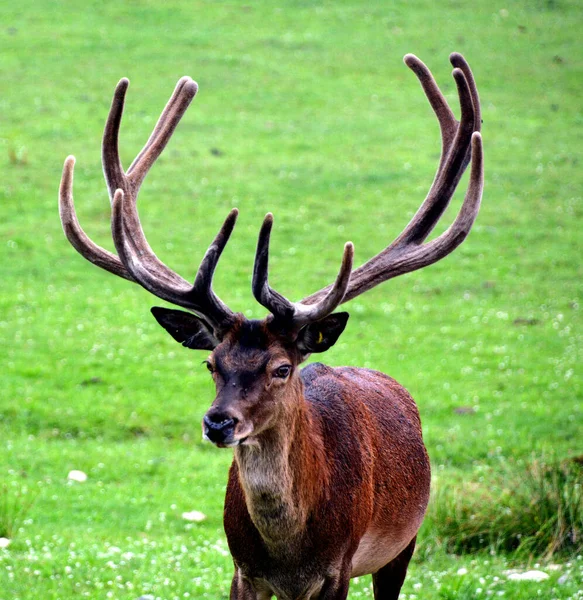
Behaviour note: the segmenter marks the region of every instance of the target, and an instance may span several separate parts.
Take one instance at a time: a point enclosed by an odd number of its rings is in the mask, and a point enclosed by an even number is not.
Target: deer
[[[158,323],[183,347],[210,352],[205,362],[216,387],[216,396],[202,420],[203,437],[219,448],[233,448],[224,506],[224,529],[235,568],[229,598],[235,600],[346,600],[351,578],[371,574],[375,600],[398,599],[429,500],[430,463],[423,440],[419,412],[410,394],[397,381],[378,371],[352,367],[332,368],[316,362],[299,369],[306,358],[332,348],[347,325],[348,312],[335,312],[338,307],[389,279],[426,267],[446,257],[465,240],[477,216],[483,192],[483,159],[480,102],[472,71],[460,53],[450,55],[461,113],[457,120],[427,66],[411,53],[404,57],[405,64],[414,72],[437,118],[441,135],[441,155],[434,180],[424,201],[400,235],[381,252],[353,270],[354,244],[346,242],[336,280],[300,301],[291,301],[270,286],[268,278],[269,248],[274,216],[268,212],[260,229],[252,277],[252,294],[269,314],[259,321],[234,312],[215,294],[212,284],[215,268],[235,226],[239,210],[232,209],[204,256],[192,285],[160,261],[148,243],[137,212],[137,196],[144,178],[167,144],[199,87],[189,76],[180,79],[148,141],[125,172],[118,153],[118,136],[129,80],[121,79],[115,90],[102,141],[102,165],[112,207],[111,230],[117,255],[95,244],[81,228],[75,212],[72,189],[75,158],[70,156],[65,160],[59,192],[60,219],[67,239],[85,259],[113,274],[136,283],[164,301],[186,310],[157,307],[150,309]],[[470,173],[465,196],[454,222],[441,234],[427,242],[470,162]]]

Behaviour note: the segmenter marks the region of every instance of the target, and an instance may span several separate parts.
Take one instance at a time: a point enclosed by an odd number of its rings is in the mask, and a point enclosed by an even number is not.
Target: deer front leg
[[[317,597],[318,600],[347,600],[350,580],[350,571],[345,569],[339,576],[327,579],[318,596]]]
[[[251,583],[247,579],[243,577],[239,569],[236,567],[230,590],[230,600],[271,600],[272,596],[271,592],[264,590],[255,590]]]

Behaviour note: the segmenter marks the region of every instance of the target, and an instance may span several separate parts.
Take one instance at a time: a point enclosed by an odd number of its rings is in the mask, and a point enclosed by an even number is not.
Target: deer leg
[[[238,569],[236,569],[232,582],[229,596],[230,600],[271,600],[272,596],[271,592],[259,590],[260,591],[255,590],[250,582],[242,576]]]
[[[407,547],[394,559],[378,571],[372,575],[374,600],[397,600],[406,576],[408,565],[413,554],[417,537],[414,537]]]
[[[338,577],[328,579],[317,596],[317,600],[347,600],[350,580],[350,572],[345,572]]]

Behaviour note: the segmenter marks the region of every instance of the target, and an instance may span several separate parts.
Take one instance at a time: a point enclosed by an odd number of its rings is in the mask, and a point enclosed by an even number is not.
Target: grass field
[[[214,394],[200,352],[183,350],[150,318],[149,307],[159,303],[138,287],[92,267],[74,252],[62,234],[55,203],[62,164],[68,153],[77,156],[75,198],[81,224],[96,241],[110,249],[109,206],[100,166],[100,138],[114,87],[123,75],[131,80],[120,142],[126,167],[144,143],[178,78],[190,74],[201,89],[165,152],[143,186],[140,203],[144,231],[161,259],[189,279],[230,207],[239,206],[241,218],[217,273],[215,288],[233,309],[258,318],[264,313],[251,296],[250,281],[257,232],[266,211],[275,213],[271,267],[273,287],[298,300],[333,279],[344,241],[353,240],[358,264],[380,250],[401,231],[425,196],[439,158],[439,130],[417,81],[400,59],[411,51],[428,63],[450,101],[456,101],[448,54],[460,50],[474,69],[483,104],[486,185],[482,210],[470,238],[449,258],[432,267],[391,281],[347,305],[352,317],[340,342],[323,358],[328,364],[368,366],[388,373],[408,388],[419,404],[433,467],[436,498],[402,594],[406,599],[467,599],[483,597],[566,599],[583,598],[583,552],[573,543],[565,552],[503,551],[492,538],[479,553],[451,552],[457,529],[446,539],[442,523],[466,501],[468,519],[522,510],[512,503],[513,491],[532,463],[565,461],[583,454],[582,203],[583,88],[582,9],[576,0],[473,2],[239,2],[126,0],[121,2],[26,0],[0,3],[0,533],[12,543],[0,552],[0,599],[139,598],[227,598],[232,567],[222,529],[222,504],[230,453],[201,442],[200,421]],[[537,568],[550,575],[542,582],[510,581],[505,570]],[[370,578],[352,584],[350,599],[371,597]],[[581,480],[574,477],[571,508],[581,516]],[[188,522],[180,515],[195,509],[208,516],[202,523]],[[84,483],[66,481],[72,468],[88,473]],[[462,196],[459,192],[444,220],[452,220]]]

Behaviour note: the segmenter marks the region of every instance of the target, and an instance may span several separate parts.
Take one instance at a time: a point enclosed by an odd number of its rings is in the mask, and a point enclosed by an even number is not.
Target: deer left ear
[[[161,326],[177,341],[187,348],[198,349],[213,350],[219,343],[209,325],[199,317],[187,312],[159,307],[152,307],[151,312]]]
[[[298,348],[302,354],[319,353],[324,352],[334,345],[345,328],[349,317],[348,312],[341,312],[330,315],[319,321],[310,324],[304,327],[300,332],[297,339],[297,344]]]

